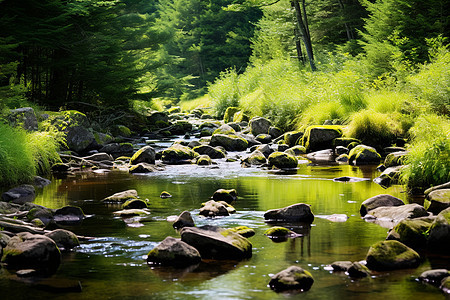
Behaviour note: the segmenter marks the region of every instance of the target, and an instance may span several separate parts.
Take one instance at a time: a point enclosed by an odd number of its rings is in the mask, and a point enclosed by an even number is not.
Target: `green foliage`
[[[436,115],[430,114],[420,116],[410,131],[412,138],[412,142],[408,146],[407,166],[402,171],[402,180],[410,190],[422,192],[429,187],[445,183],[450,181],[450,120],[445,117],[440,117]]]
[[[36,174],[41,175],[46,175],[50,174],[52,165],[61,162],[60,157],[58,153],[60,147],[64,142],[64,137],[62,133],[57,131],[49,131],[45,132],[33,132],[27,134],[27,140],[26,147],[31,151],[34,163]]]
[[[224,115],[227,108],[230,107],[238,106],[238,101],[240,97],[240,94],[238,86],[238,76],[235,69],[231,69],[221,73],[219,77],[214,84],[209,87],[209,96],[211,99],[215,108],[216,114],[218,118],[222,119]]]
[[[29,181],[36,173],[34,165],[33,149],[27,145],[29,145],[27,139],[28,137],[26,132],[20,129],[14,129],[7,125],[0,123],[0,186],[8,186],[17,183]]]
[[[209,95],[205,95],[203,96],[195,99],[189,100],[184,100],[179,103],[180,106],[183,111],[190,111],[196,108],[202,108],[202,109],[206,108],[210,108],[212,105],[212,103]]]
[[[390,146],[394,141],[397,136],[401,134],[399,123],[393,118],[390,115],[381,113],[371,110],[362,110],[351,115],[351,120],[345,132],[346,136],[361,140],[363,144],[371,146],[379,149],[386,146]]]

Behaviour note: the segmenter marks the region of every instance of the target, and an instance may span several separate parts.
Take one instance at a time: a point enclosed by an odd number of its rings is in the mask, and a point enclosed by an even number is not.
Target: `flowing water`
[[[2,299],[42,298],[61,299],[127,299],[131,298],[158,299],[284,299],[288,298],[321,299],[444,299],[444,295],[436,288],[414,281],[421,272],[433,268],[450,268],[449,262],[439,258],[427,258],[418,269],[375,273],[369,278],[353,280],[343,273],[331,273],[326,265],[338,260],[362,261],[371,245],[386,238],[387,229],[361,219],[359,215],[360,203],[370,197],[385,193],[410,201],[399,185],[385,190],[371,181],[379,173],[372,167],[356,167],[345,165],[300,165],[297,171],[291,172],[270,171],[253,168],[241,168],[238,163],[220,162],[216,169],[190,165],[180,166],[168,166],[166,170],[145,175],[132,175],[121,172],[84,173],[63,179],[53,179],[52,184],[39,191],[35,203],[52,208],[73,205],[80,206],[88,216],[79,226],[67,228],[80,235],[95,237],[68,253],[63,253],[63,261],[58,271],[50,278],[29,282],[18,279],[4,269],[0,269],[0,289]],[[185,210],[191,211],[197,226],[208,224],[228,228],[240,225],[245,225],[256,230],[256,236],[249,238],[253,245],[253,257],[243,261],[206,261],[189,269],[153,268],[146,265],[146,254],[167,236],[179,237],[166,218],[180,213]],[[262,233],[271,226],[263,221],[264,211],[303,202],[310,204],[316,217],[311,227],[291,227],[301,236],[276,244]],[[300,294],[277,294],[267,286],[271,276],[293,264],[298,265],[311,272],[315,280],[311,290]],[[140,197],[149,199],[151,216],[139,222],[135,219],[125,220],[113,216],[113,211],[120,210],[120,206],[103,204],[100,199],[127,189],[136,189]],[[239,197],[235,205],[237,213],[228,217],[209,219],[197,215],[202,204],[219,188],[236,188]],[[350,176],[368,179],[360,182],[336,182],[331,179],[341,176]],[[336,219],[330,221],[327,217],[333,214],[346,214],[348,221]],[[162,199],[158,196],[165,190],[173,194],[172,198]],[[80,282],[83,292],[71,292],[70,288]]]

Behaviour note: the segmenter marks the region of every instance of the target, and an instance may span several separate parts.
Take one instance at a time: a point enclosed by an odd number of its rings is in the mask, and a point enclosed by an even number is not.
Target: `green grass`
[[[51,171],[51,167],[54,163],[61,162],[60,157],[58,153],[61,143],[63,143],[63,138],[61,133],[56,131],[49,131],[47,132],[37,132],[27,133],[27,140],[26,147],[30,149],[33,158],[36,174],[41,175],[48,175]]]
[[[179,106],[181,107],[182,111],[190,111],[196,108],[211,108],[212,106],[211,97],[210,99],[209,95],[205,95],[203,96],[195,99],[189,100],[183,100],[179,102]]]

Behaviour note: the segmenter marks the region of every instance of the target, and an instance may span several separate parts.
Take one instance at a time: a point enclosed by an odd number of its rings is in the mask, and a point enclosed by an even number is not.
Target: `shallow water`
[[[422,271],[433,268],[450,268],[450,262],[439,258],[426,259],[418,269],[376,273],[370,278],[351,280],[344,274],[328,272],[326,265],[338,260],[363,261],[370,245],[386,238],[387,228],[363,221],[359,215],[360,203],[370,197],[386,192],[407,202],[411,201],[398,185],[384,190],[371,180],[379,174],[373,167],[356,167],[345,165],[319,166],[301,164],[296,172],[281,172],[239,167],[239,163],[227,163],[221,160],[216,168],[192,166],[168,166],[166,170],[148,175],[134,175],[118,172],[82,174],[64,179],[53,179],[52,184],[39,191],[35,203],[52,208],[73,205],[80,206],[89,217],[79,226],[67,228],[80,235],[96,237],[63,256],[63,261],[57,273],[50,278],[41,281],[25,282],[16,278],[4,269],[0,269],[0,287],[2,299],[23,298],[81,299],[102,298],[121,299],[126,298],[185,299],[282,299],[290,298],[323,299],[445,299],[438,289],[414,281]],[[151,268],[146,263],[146,254],[167,236],[179,237],[166,217],[179,214],[185,210],[191,211],[198,226],[208,224],[227,228],[242,225],[253,228],[257,234],[249,239],[253,245],[253,257],[243,261],[206,261],[189,269]],[[301,237],[278,243],[273,242],[262,233],[271,226],[264,222],[263,213],[270,209],[284,207],[298,202],[309,203],[316,217],[311,227],[291,227]],[[297,264],[311,272],[315,280],[311,290],[300,295],[277,294],[267,287],[270,276],[293,264]],[[116,218],[111,214],[121,206],[103,204],[100,200],[110,195],[128,189],[136,189],[141,198],[150,200],[151,216],[141,221]],[[218,188],[235,188],[240,196],[235,205],[237,213],[228,217],[209,219],[197,215],[200,207]],[[358,182],[333,182],[333,178],[341,176],[361,177],[368,180]],[[326,217],[333,214],[344,214],[348,216],[347,222],[331,222]],[[70,292],[66,289],[78,284],[82,285],[82,292]],[[158,197],[164,189],[174,196],[165,200]]]

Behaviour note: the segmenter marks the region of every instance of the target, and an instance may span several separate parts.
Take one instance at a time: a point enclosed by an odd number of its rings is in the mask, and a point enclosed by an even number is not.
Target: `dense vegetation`
[[[329,122],[348,125],[346,135],[359,138],[368,143],[391,142],[398,138],[406,139],[411,152],[409,168],[404,172],[404,181],[410,186],[428,186],[450,180],[450,154],[449,115],[450,109],[448,33],[449,33],[448,0],[266,0],[165,0],[153,1],[131,0],[22,1],[0,0],[0,111],[25,106],[43,107],[47,109],[74,108],[81,110],[96,108],[113,112],[150,106],[158,109],[157,99],[191,108],[202,104],[214,107],[217,117],[221,118],[228,106],[238,106],[250,116],[265,115],[283,130],[302,129],[309,125]],[[16,181],[9,172],[14,160],[8,153],[8,140],[33,141],[23,133],[0,123],[0,168],[1,182]],[[48,165],[36,153],[23,155],[38,162],[37,167],[26,174],[48,171]],[[57,143],[47,155],[54,161]],[[34,139],[38,144],[46,140],[40,137]],[[31,146],[28,153],[37,147]]]

